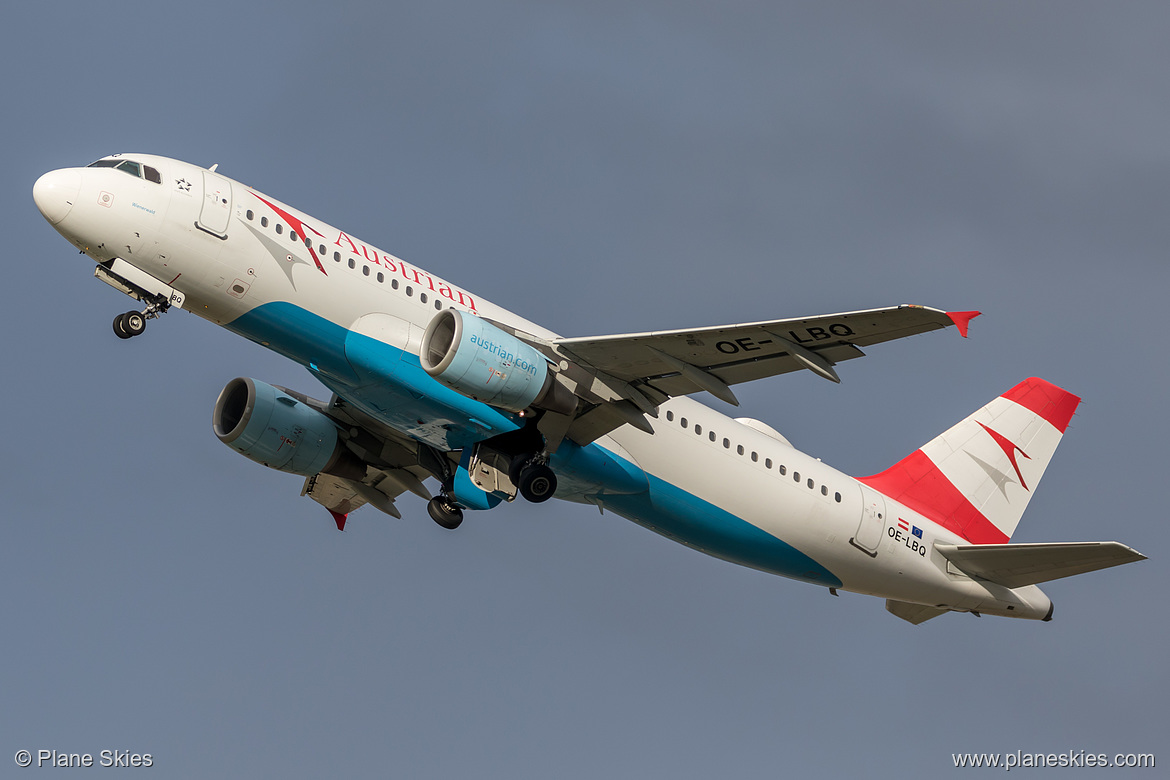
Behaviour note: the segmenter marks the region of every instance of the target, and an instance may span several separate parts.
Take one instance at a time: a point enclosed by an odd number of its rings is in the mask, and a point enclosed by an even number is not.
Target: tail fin
[[[1000,544],[1009,541],[1081,398],[1041,379],[1030,377],[887,470],[858,480],[929,518],[975,544]]]

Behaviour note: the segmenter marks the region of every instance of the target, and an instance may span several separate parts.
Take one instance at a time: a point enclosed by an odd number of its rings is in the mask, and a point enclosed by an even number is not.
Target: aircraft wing
[[[956,325],[964,337],[976,312],[950,312],[916,304],[819,316],[690,329],[579,338],[563,338],[542,344],[545,348],[572,365],[564,374],[571,391],[588,403],[580,407],[567,435],[581,445],[627,422],[649,432],[653,430],[643,415],[656,416],[657,406],[670,397],[706,391],[731,404],[739,405],[730,385],[805,369],[836,383],[840,380],[833,366],[842,361],[864,356],[862,347]]]
[[[860,348],[957,324],[965,336],[967,323],[977,312],[950,313],[922,306],[901,306],[820,316],[691,329],[595,337],[559,339],[554,343],[582,362],[619,379],[646,384],[667,396],[683,395],[726,386],[807,368],[832,381],[840,382],[832,366],[841,361],[864,356]],[[735,403],[731,394],[717,392],[713,394]]]
[[[329,511],[339,529],[343,531],[349,514],[367,504],[395,518],[402,518],[394,500],[403,493],[409,491],[429,501],[432,495],[423,483],[423,479],[444,468],[437,463],[440,456],[350,405],[336,395],[327,404],[287,388],[279,387],[281,391],[320,412],[351,432],[347,444],[348,449],[361,459],[362,465],[353,469],[346,475],[320,473],[307,477],[300,495],[310,497]]]

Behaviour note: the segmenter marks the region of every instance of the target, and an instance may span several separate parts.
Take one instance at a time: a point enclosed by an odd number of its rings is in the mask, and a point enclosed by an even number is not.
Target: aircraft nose
[[[60,223],[68,214],[77,198],[81,183],[81,172],[73,167],[51,171],[41,176],[35,183],[33,189],[33,199],[39,211],[53,225]]]

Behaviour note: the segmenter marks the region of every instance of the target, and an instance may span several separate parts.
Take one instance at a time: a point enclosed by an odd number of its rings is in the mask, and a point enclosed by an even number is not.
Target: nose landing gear
[[[145,332],[147,319],[159,318],[161,312],[165,312],[168,307],[155,302],[149,302],[143,312],[131,311],[117,315],[114,319],[112,324],[114,333],[121,339],[127,339],[140,335]]]
[[[113,329],[115,334],[121,339],[128,339],[141,334],[146,330],[146,318],[143,313],[136,311],[131,311],[116,316],[113,321]]]

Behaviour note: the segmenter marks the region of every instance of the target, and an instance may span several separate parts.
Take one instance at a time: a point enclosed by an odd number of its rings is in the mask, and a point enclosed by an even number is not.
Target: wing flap
[[[396,518],[401,518],[401,514],[395,504],[396,497],[407,491],[413,492],[429,500],[430,495],[417,474],[405,468],[382,470],[367,466],[367,476],[360,482],[321,472],[306,479],[302,492],[336,515],[345,516],[368,503],[383,512]]]
[[[936,549],[956,567],[965,573],[1010,588],[1015,588],[1049,581],[1146,559],[1144,555],[1116,541],[1103,542],[1069,542],[1024,544],[936,545]]]
[[[301,493],[308,496],[331,512],[342,515],[346,515],[366,504],[366,500],[359,496],[348,481],[331,475],[321,473],[307,478]]]
[[[886,609],[892,614],[915,625],[919,624],[950,611],[949,609],[886,599]]]

